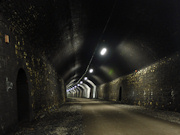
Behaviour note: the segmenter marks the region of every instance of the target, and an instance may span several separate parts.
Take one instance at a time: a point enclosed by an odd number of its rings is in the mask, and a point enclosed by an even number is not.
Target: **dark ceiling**
[[[63,77],[66,84],[74,84],[81,78],[83,74],[91,80],[97,85],[110,81],[116,78],[130,73],[149,65],[166,56],[169,56],[179,50],[180,38],[180,1],[178,0],[17,0],[4,0],[1,5],[2,12],[9,22],[17,32],[21,31],[21,33],[32,45],[37,51],[44,52],[48,60],[55,68],[59,75]],[[94,56],[89,67],[94,69],[93,74],[88,73],[84,74],[91,58],[94,52]],[[106,55],[100,56],[99,52],[102,47],[106,47],[108,50]]]

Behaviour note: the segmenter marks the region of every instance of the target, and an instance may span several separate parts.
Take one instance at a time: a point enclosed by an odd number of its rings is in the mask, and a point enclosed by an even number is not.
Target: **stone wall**
[[[23,69],[25,71],[27,78],[28,89],[29,99],[29,120],[32,120],[37,117],[40,112],[51,111],[55,109],[65,102],[65,91],[64,82],[62,78],[57,74],[55,70],[52,66],[48,61],[42,52],[38,52],[33,48],[29,42],[24,40],[23,36],[19,33],[12,30],[5,19],[0,15],[0,87],[0,130],[0,134],[5,134],[10,128],[15,126],[18,122],[17,97],[17,87],[16,83],[19,69]],[[5,43],[5,35],[9,35],[9,43]]]
[[[131,104],[136,105],[140,105],[148,107],[156,108],[161,109],[176,111],[180,112],[180,89],[179,91],[180,83],[180,60],[179,53],[177,53],[172,56],[162,59],[151,65],[140,70],[125,76],[119,78],[110,82],[99,86],[98,89],[98,97],[101,99],[116,101],[120,101],[119,100],[120,95],[122,98],[121,103]],[[122,90],[122,94],[119,94],[120,88],[120,86]]]

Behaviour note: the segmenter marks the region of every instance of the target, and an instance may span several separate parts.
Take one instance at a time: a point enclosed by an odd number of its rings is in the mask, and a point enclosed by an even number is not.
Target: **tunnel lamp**
[[[81,80],[80,84],[84,83],[82,82]]]
[[[74,87],[77,88],[77,86]]]
[[[93,69],[91,69],[90,68],[89,73],[93,73]]]
[[[84,80],[87,80],[89,78],[85,77],[84,76]]]
[[[79,83],[78,86],[80,86]]]
[[[107,51],[107,49],[105,48],[103,48],[100,53],[101,55],[105,55]]]

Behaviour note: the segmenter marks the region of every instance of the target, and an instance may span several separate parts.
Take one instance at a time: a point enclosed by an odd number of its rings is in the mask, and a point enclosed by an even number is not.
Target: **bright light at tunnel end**
[[[101,55],[105,55],[107,51],[107,49],[105,48],[103,48],[100,53]]]

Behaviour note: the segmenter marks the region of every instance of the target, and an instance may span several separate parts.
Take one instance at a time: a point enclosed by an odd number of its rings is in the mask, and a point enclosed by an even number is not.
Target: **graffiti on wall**
[[[8,80],[8,77],[6,77],[6,90],[8,93],[9,89],[12,89],[13,87],[13,83]]]

